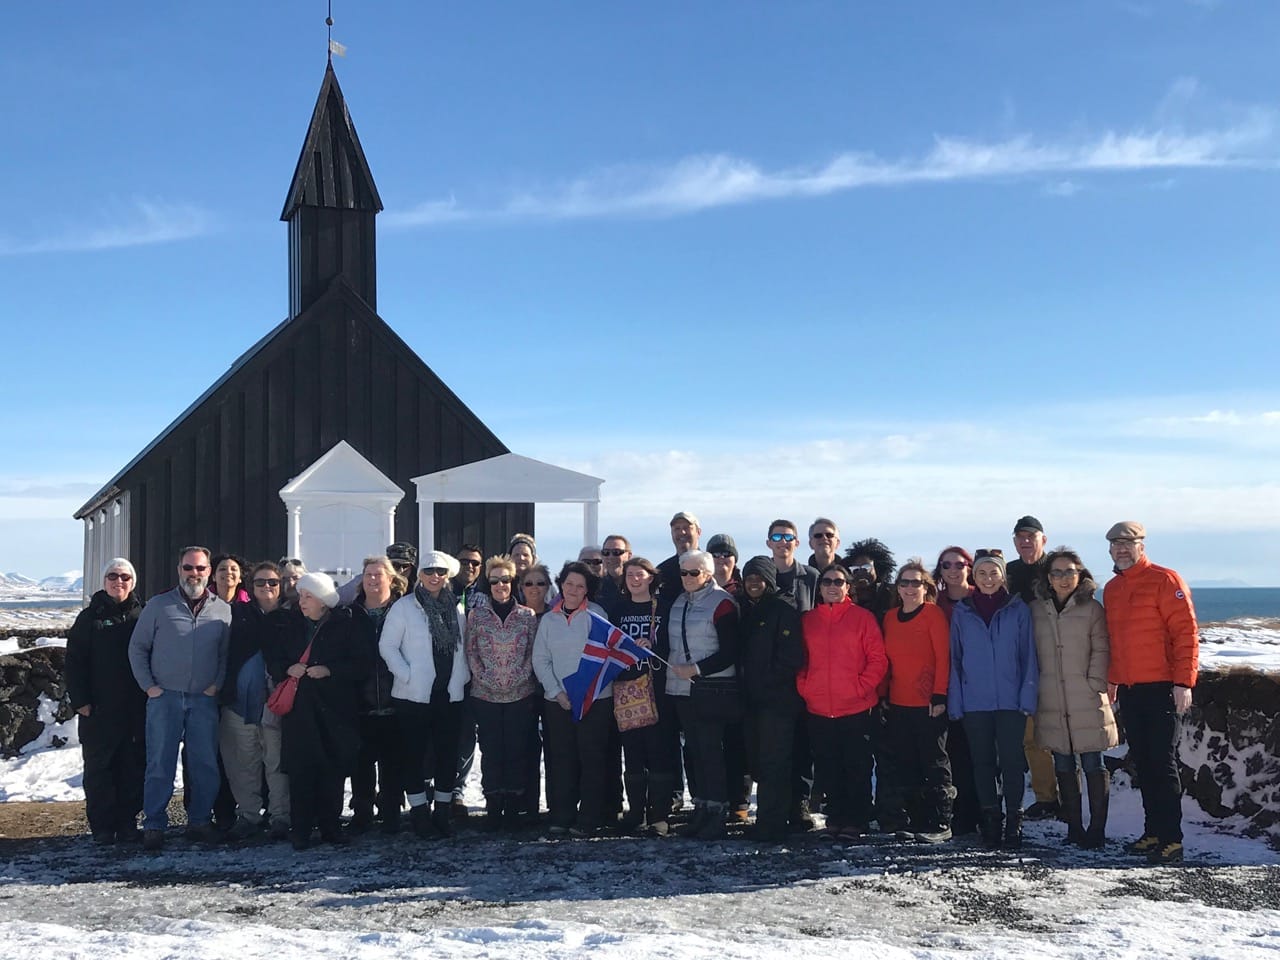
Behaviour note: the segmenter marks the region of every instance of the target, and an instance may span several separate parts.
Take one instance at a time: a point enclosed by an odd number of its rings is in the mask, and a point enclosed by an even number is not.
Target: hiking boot
[[[919,832],[914,835],[917,842],[928,844],[937,844],[946,842],[952,839],[952,831],[949,825],[944,825]]]
[[[1160,843],[1147,854],[1148,862],[1154,865],[1161,865],[1179,863],[1184,861],[1183,844],[1179,841],[1172,841],[1167,843]]]
[[[1085,849],[1101,849],[1105,844],[1105,830],[1109,807],[1109,773],[1104,768],[1086,775],[1090,821],[1081,845]]]
[[[217,843],[221,836],[210,822],[202,824],[189,825],[184,832],[184,836],[188,841],[205,844]]]
[[[436,840],[439,836],[439,832],[434,824],[430,806],[426,804],[411,806],[409,814],[412,832],[420,839],[425,840]]]
[[[1003,848],[1011,850],[1020,850],[1022,846],[1022,824],[1024,813],[1020,810],[1009,810],[1006,814],[1002,844]]]
[[[279,817],[271,820],[267,834],[268,839],[274,842],[278,842],[283,841],[289,838],[290,830],[290,821],[286,818]]]
[[[239,818],[225,835],[227,842],[240,842],[260,837],[262,830],[262,824],[253,822],[243,818]]]
[[[347,831],[352,835],[360,835],[369,831],[374,823],[374,815],[372,806],[362,806],[355,810],[347,825]]]
[[[706,815],[701,827],[691,835],[698,840],[721,840],[727,835],[727,826],[726,822],[727,804],[710,802],[706,806]]]
[[[104,831],[100,831],[92,834],[92,840],[95,845],[106,846],[114,845],[116,841],[116,836],[114,832]]]
[[[441,803],[437,801],[430,817],[432,824],[442,837],[451,838],[455,835],[455,830],[451,808],[452,804],[448,802]]]
[[[1056,801],[1038,801],[1034,803],[1024,812],[1023,817],[1029,820],[1041,820],[1058,818],[1060,811],[1060,804]]]
[[[1003,829],[1003,813],[999,807],[983,807],[981,813],[980,836],[983,847],[990,849],[999,848]]]
[[[1067,826],[1065,842],[1069,844],[1082,845],[1085,837],[1082,821],[1082,800],[1079,780],[1074,770],[1069,773],[1057,773],[1057,781],[1059,790],[1061,819]]]
[[[165,842],[165,834],[163,830],[157,829],[145,829],[143,832],[143,850],[154,852],[163,849]]]
[[[1125,853],[1130,855],[1143,857],[1147,856],[1160,846],[1160,841],[1158,837],[1145,833],[1142,837],[1126,845],[1124,849]]]

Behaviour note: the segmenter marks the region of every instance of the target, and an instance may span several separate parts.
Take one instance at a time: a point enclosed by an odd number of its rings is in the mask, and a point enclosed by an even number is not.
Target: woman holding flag
[[[609,745],[613,722],[611,683],[585,690],[574,684],[582,666],[584,650],[594,630],[597,635],[614,631],[601,608],[592,601],[600,580],[585,564],[576,561],[565,564],[556,582],[561,594],[559,601],[540,621],[533,648],[533,669],[544,692],[544,715],[546,734],[546,773],[551,836],[591,836],[604,827]],[[569,689],[579,696],[576,704],[571,698]]]

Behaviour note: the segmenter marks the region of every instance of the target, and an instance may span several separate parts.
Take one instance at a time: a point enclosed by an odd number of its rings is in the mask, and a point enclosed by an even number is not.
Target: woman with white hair
[[[462,702],[470,676],[463,648],[464,615],[449,583],[461,568],[457,560],[443,551],[433,550],[423,555],[419,581],[410,593],[394,603],[387,614],[377,646],[392,676],[391,701],[400,729],[402,782],[410,804],[410,821],[415,834],[426,840],[455,833],[450,817],[453,786],[457,778]],[[427,771],[424,745],[430,743],[434,769]],[[434,783],[434,812],[427,791],[428,778]]]
[[[726,724],[743,720],[743,702],[736,678],[739,615],[735,600],[714,580],[714,560],[710,553],[697,549],[680,554],[678,566],[683,591],[675,600],[668,618],[670,666],[666,679],[666,693],[675,707],[692,762],[690,782],[694,789],[695,814],[685,834],[701,839],[719,839],[725,835],[728,804],[728,792],[724,753],[724,735]]]
[[[358,635],[349,609],[340,606],[337,588],[327,574],[316,572],[303,575],[298,582],[297,614],[292,616],[289,628],[275,633],[263,646],[268,673],[280,684],[288,677],[296,678],[296,692],[292,708],[282,716],[282,767],[289,776],[291,840],[295,850],[307,849],[313,828],[318,826],[322,840],[337,845],[348,842],[340,827],[344,782],[359,753],[359,689],[368,670],[367,646]]]
[[[83,782],[89,826],[95,842],[105,844],[138,839],[137,816],[142,808],[142,790],[146,759],[144,740],[146,696],[133,677],[128,656],[129,639],[143,606],[134,593],[137,582],[135,567],[126,558],[113,558],[102,571],[102,588],[94,593],[88,606],[79,614],[67,634],[65,681],[72,708],[77,712],[84,767]]]

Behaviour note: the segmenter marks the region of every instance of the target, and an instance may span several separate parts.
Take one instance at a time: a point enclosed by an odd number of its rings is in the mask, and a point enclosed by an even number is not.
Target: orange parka
[[[1166,681],[1186,688],[1195,686],[1198,668],[1198,628],[1189,588],[1177,572],[1151,563],[1144,553],[1130,569],[1118,572],[1104,587],[1104,603],[1110,646],[1109,683],[1124,685]]]

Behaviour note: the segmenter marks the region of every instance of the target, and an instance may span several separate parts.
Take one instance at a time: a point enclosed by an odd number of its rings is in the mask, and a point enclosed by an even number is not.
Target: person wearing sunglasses
[[[694,800],[694,815],[684,834],[704,841],[725,837],[729,798],[724,751],[725,725],[742,720],[740,692],[723,680],[735,678],[739,636],[739,613],[734,599],[714,580],[714,560],[708,552],[691,550],[679,555],[679,571],[683,589],[670,608],[668,628],[671,667],[666,671],[665,692],[672,703],[685,736],[690,787]],[[700,693],[694,687],[705,679],[720,680]],[[724,689],[722,694],[714,694],[716,685]]]
[[[397,541],[387,546],[385,554],[395,573],[404,578],[406,584],[414,584],[416,575],[418,554],[417,548],[405,541]],[[363,582],[363,574],[357,574],[339,587],[339,598],[341,606],[349,606],[354,602]],[[282,561],[282,569],[286,561]],[[302,572],[307,572],[303,567]]]
[[[981,806],[981,838],[985,847],[1015,849],[1021,847],[1025,762],[1023,739],[1027,719],[1037,708],[1039,669],[1030,611],[1020,596],[1010,594],[1006,586],[1004,553],[997,548],[976,551],[973,574],[978,590],[955,607],[950,626],[950,677],[948,687],[948,716],[964,723],[972,756],[976,788]]]
[[[434,549],[423,554],[419,580],[411,592],[391,605],[377,647],[392,674],[392,703],[400,730],[402,782],[409,801],[411,828],[420,839],[428,840],[455,835],[450,810],[458,771],[458,748],[462,703],[470,675],[463,649],[464,615],[449,583],[460,569],[455,557]],[[428,771],[424,746],[430,744],[431,767]],[[433,796],[428,794],[428,784],[433,784]]]
[[[960,835],[977,832],[980,824],[981,810],[976,791],[972,760],[962,721],[948,719],[947,751],[949,756],[954,794],[951,825],[953,834]],[[970,577],[973,560],[972,555],[963,547],[953,545],[944,548],[940,553],[931,575],[938,589],[936,604],[950,622],[957,604],[971,596],[976,589]]]
[[[378,643],[390,607],[404,596],[409,584],[385,555],[366,557],[362,565],[361,584],[354,602],[350,607],[357,635],[367,647],[366,657],[372,666],[361,688],[361,703],[359,720],[360,750],[351,773],[351,808],[354,814],[348,824],[349,833],[359,834],[369,830],[375,822],[375,801],[383,833],[392,834],[398,832],[404,793],[400,765],[404,748],[391,694],[393,677],[378,651]]]
[[[839,559],[839,549],[841,542],[837,524],[826,517],[818,517],[808,527],[809,544],[813,552],[807,562],[810,567],[819,570]]]
[[[459,573],[452,581],[452,588],[456,596],[463,602],[465,612],[469,612],[478,603],[487,602],[487,583],[482,575],[484,563],[483,552],[479,546],[472,544],[464,544],[453,554],[459,562]]]
[[[269,827],[272,839],[287,839],[290,821],[290,785],[281,765],[281,733],[277,717],[264,709],[269,690],[263,650],[285,626],[285,617],[280,611],[281,578],[278,565],[265,561],[254,566],[249,575],[252,600],[232,605],[232,622],[226,674],[220,692],[219,746],[221,758],[234,804],[234,821],[225,838],[230,842],[250,840]],[[263,777],[268,785],[269,807],[267,818],[263,818]]]
[[[895,604],[896,592],[892,582],[896,564],[893,554],[883,542],[875,538],[868,538],[854,542],[846,551],[844,563],[851,576],[851,598],[853,602],[872,612],[879,623],[883,621],[886,612]]]
[[[129,659],[135,681],[147,694],[146,744],[147,764],[144,785],[144,848],[157,851],[163,847],[180,745],[186,745],[188,838],[201,842],[213,842],[212,809],[220,781],[217,757],[218,709],[216,694],[225,675],[232,607],[208,589],[211,572],[210,551],[201,545],[181,549],[177,569],[180,584],[174,589],[151,598],[141,612],[129,643]]]
[[[497,555],[486,560],[484,576],[491,602],[472,609],[467,615],[464,640],[464,650],[471,678],[470,699],[476,722],[481,755],[481,777],[486,806],[485,829],[498,830],[515,826],[518,808],[524,793],[530,743],[536,720],[536,683],[532,663],[533,646],[539,620],[531,609],[515,601],[516,566],[508,555]]]
[[[873,614],[850,601],[851,575],[842,563],[831,563],[821,572],[818,583],[823,602],[801,616],[806,663],[797,673],[796,688],[805,702],[816,778],[825,790],[826,835],[846,841],[857,841],[868,832],[873,813],[871,790],[872,765],[871,740],[879,688],[888,667],[881,630]]]
[[[1039,747],[1052,751],[1063,820],[1067,826],[1066,842],[1094,850],[1103,846],[1109,803],[1109,778],[1102,761],[1102,752],[1118,744],[1118,730],[1106,690],[1111,649],[1104,608],[1095,598],[1097,585],[1078,553],[1062,546],[1045,556],[1031,609],[1040,670],[1039,695],[1034,731]],[[1083,827],[1080,770],[1088,786],[1090,823],[1087,834]]]
[[[905,808],[898,816],[907,823],[899,838],[935,844],[951,839],[952,787],[948,753],[947,688],[950,670],[949,619],[934,603],[938,589],[920,559],[911,559],[899,569],[895,586],[899,600],[884,618],[884,637],[889,669],[885,707],[887,743]]]
[[[600,553],[603,560],[602,577],[596,601],[605,611],[612,611],[613,606],[626,598],[627,592],[623,572],[625,563],[633,556],[629,539],[615,533],[604,538]]]
[[[699,549],[701,530],[700,522],[696,516],[690,512],[682,510],[673,515],[669,523],[670,537],[675,550],[673,555],[665,559],[657,565],[661,580],[659,591],[660,603],[666,611],[684,589],[681,576],[680,557],[685,553]]]
[[[778,591],[785,596],[791,597],[800,614],[813,608],[818,599],[818,570],[796,560],[795,555],[799,542],[795,523],[785,519],[777,519],[770,524],[765,545],[772,557],[775,568]]]
[[[530,738],[523,793],[517,804],[516,817],[525,822],[536,820],[541,808],[542,778],[542,763],[544,744],[542,725],[542,705],[538,703],[538,708]],[[522,604],[532,610],[539,625],[550,608],[548,597],[553,587],[551,574],[545,564],[535,563],[519,574],[517,597]],[[506,819],[511,819],[509,811]]]
[[[102,588],[95,592],[68,631],[64,674],[68,699],[77,716],[84,771],[83,784],[89,828],[96,844],[136,841],[137,817],[143,806],[142,786],[146,760],[144,733],[147,698],[133,680],[128,653],[130,638],[143,607],[136,595],[137,574],[129,559],[119,557],[109,560],[102,570]]]

